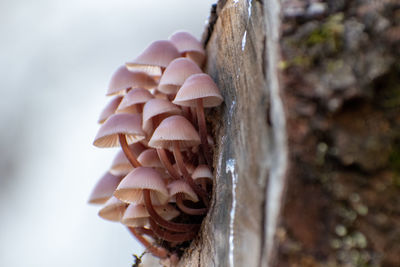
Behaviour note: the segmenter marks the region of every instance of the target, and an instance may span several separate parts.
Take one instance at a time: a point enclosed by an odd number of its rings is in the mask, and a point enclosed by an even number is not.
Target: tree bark
[[[214,150],[215,183],[211,208],[203,224],[200,237],[194,241],[180,262],[181,266],[400,266],[400,55],[400,4],[396,1],[349,1],[281,0],[249,1],[220,1],[213,8],[203,40],[208,53],[206,72],[212,76],[222,91],[225,103],[219,108],[207,112],[208,123],[213,126],[216,143]]]

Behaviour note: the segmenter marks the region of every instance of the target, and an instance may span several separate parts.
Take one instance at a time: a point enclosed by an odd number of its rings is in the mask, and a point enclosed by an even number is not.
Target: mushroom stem
[[[141,235],[140,235],[134,227],[128,227],[129,230],[134,237],[150,252],[155,256],[161,258],[166,258],[168,255],[168,253],[166,249],[160,247],[156,247],[154,246],[147,240]]]
[[[183,202],[183,198],[182,193],[178,193],[176,196],[176,203],[180,210],[187,214],[192,215],[202,215],[207,213],[207,209],[206,208],[202,208],[196,209],[187,207]]]
[[[196,184],[188,172],[184,164],[181,152],[180,151],[180,147],[178,142],[174,142],[173,152],[175,159],[176,162],[184,178],[184,179],[191,187],[201,198],[203,202],[206,206],[207,208],[209,205],[208,196],[206,192],[200,187]]]
[[[143,227],[135,227],[136,232],[137,232],[141,235],[145,235],[149,236],[153,238],[156,238],[156,236],[154,232],[150,229]]]
[[[197,118],[199,129],[200,137],[204,154],[208,165],[211,169],[212,164],[212,160],[211,156],[210,149],[207,138],[207,132],[205,118],[204,113],[203,102],[204,101],[200,98],[196,100],[197,107],[196,105]]]
[[[122,133],[118,134],[120,144],[123,151],[128,160],[134,168],[140,167],[141,165],[138,161],[136,157],[132,152],[129,147],[127,143],[125,134],[120,134]]]
[[[197,232],[191,231],[193,232],[179,233],[172,233],[166,229],[162,229],[152,218],[149,218],[150,225],[156,235],[162,239],[167,241],[174,242],[179,242],[179,243],[193,239],[197,234]]]
[[[157,153],[162,164],[167,170],[173,179],[178,180],[180,179],[180,176],[176,169],[172,166],[164,149],[162,148],[157,148]]]
[[[198,224],[188,224],[174,223],[166,220],[159,215],[155,210],[152,204],[150,194],[150,190],[148,189],[143,189],[143,191],[145,206],[150,216],[156,223],[165,228],[172,231],[179,232],[192,232],[190,231],[196,232],[200,225]]]

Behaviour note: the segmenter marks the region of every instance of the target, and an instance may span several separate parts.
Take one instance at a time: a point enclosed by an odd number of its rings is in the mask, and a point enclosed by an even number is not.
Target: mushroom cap
[[[134,169],[133,168],[133,167],[126,157],[124,152],[122,151],[124,150],[120,150],[116,155],[114,158],[109,171],[111,174],[119,176],[121,175],[124,176]],[[145,149],[143,145],[140,143],[136,143],[129,145],[130,150],[131,150],[136,157]]]
[[[189,200],[194,202],[198,202],[199,201],[198,197],[189,184],[182,180],[177,180],[168,184],[169,193],[171,198],[175,197],[177,193],[182,193],[186,196],[184,197]]]
[[[223,98],[216,84],[208,74],[203,73],[192,75],[187,79],[179,90],[173,102],[175,104],[182,106],[192,107],[196,107],[196,100],[201,98],[203,101],[203,105],[205,108],[218,106],[223,102]]]
[[[169,101],[164,99],[155,98],[150,100],[144,105],[143,110],[143,128],[145,131],[152,127],[151,126],[151,119],[156,116],[163,114],[173,115],[177,115],[182,113],[181,109],[177,106],[173,104]]]
[[[200,143],[200,139],[199,135],[196,130],[190,122],[184,117],[180,115],[174,115],[163,120],[154,132],[149,142],[150,147],[158,148],[162,148],[166,149],[173,150],[174,142],[179,142],[180,148],[183,149],[199,145]]]
[[[97,122],[101,124],[105,122],[110,116],[114,114],[118,107],[122,99],[122,96],[116,96],[109,101],[102,111]]]
[[[137,57],[133,60],[126,63],[127,68],[132,71],[143,71],[152,76],[161,76],[161,68],[166,68],[171,61],[176,58],[180,56],[179,52],[173,44],[173,43],[167,40],[160,40],[152,43]]]
[[[109,198],[113,196],[113,193],[122,179],[122,177],[120,176],[115,176],[108,172],[107,172],[98,180],[95,186],[92,191],[88,201],[91,204],[104,204]]]
[[[131,227],[142,227],[148,224],[148,218],[150,216],[144,204],[130,204],[126,210],[122,219],[121,218],[121,223]],[[154,206],[154,208],[158,214],[166,220],[171,220],[176,217],[181,213],[172,206],[167,204],[168,205]]]
[[[127,89],[132,88],[140,88],[151,89],[156,87],[157,85],[156,81],[152,77],[147,74],[143,72],[132,72],[128,70],[125,66],[120,66],[117,70],[113,75],[109,84],[108,90],[106,95],[111,96],[109,95],[124,94]]]
[[[114,196],[121,200],[125,202],[141,204],[144,203],[143,194],[143,189],[149,189],[153,205],[159,205],[166,204],[168,200],[168,191],[163,179],[157,171],[152,168],[146,167],[138,167],[131,171],[120,183],[118,187],[114,192]]]
[[[120,145],[119,141],[118,134],[125,134],[128,145],[139,141],[145,138],[145,134],[141,127],[142,119],[140,114],[133,114],[121,113],[119,114],[115,114],[109,117],[109,118],[100,128],[94,140],[93,144],[98,147],[116,147]]]
[[[161,78],[159,83],[158,90],[166,94],[176,94],[179,89],[188,77],[193,74],[202,73],[202,71],[195,62],[187,58],[177,58],[172,61],[165,70]]]
[[[128,205],[129,204],[125,203],[114,197],[111,197],[105,204],[102,209],[99,210],[98,215],[104,219],[112,221],[120,221]]]
[[[123,110],[133,106],[133,105],[142,104],[146,103],[147,101],[153,98],[153,96],[148,90],[141,88],[137,88],[129,91],[123,98],[118,108],[118,111],[123,111]]]
[[[195,180],[201,178],[208,178],[212,180],[213,179],[213,175],[210,170],[208,166],[206,165],[200,165],[196,167],[196,168],[192,174],[192,178]]]
[[[164,168],[158,156],[156,149],[151,148],[143,151],[142,152],[137,159],[142,166],[147,167],[160,168]]]
[[[190,33],[183,31],[178,31],[173,34],[169,37],[170,41],[176,46],[180,54],[185,54],[194,61],[200,66],[204,63],[205,57],[205,51],[200,41],[192,35]]]

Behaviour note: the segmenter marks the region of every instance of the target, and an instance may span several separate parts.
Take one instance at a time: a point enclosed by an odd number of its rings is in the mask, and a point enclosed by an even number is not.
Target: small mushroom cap
[[[120,150],[116,155],[114,158],[109,171],[112,174],[118,176],[124,176],[134,169],[133,168],[131,164],[126,157],[124,152],[122,151],[124,150]],[[135,143],[129,146],[130,149],[137,158],[144,149],[145,149],[143,145],[140,143]]]
[[[208,178],[212,180],[213,178],[213,176],[210,170],[207,165],[199,165],[194,171],[192,174],[192,178],[195,180],[201,178]]]
[[[175,197],[177,193],[182,193],[184,194],[186,199],[187,199],[194,202],[198,202],[199,200],[196,194],[190,186],[185,182],[181,180],[176,180],[169,184],[168,183],[168,187],[170,195],[171,198]]]
[[[176,48],[170,41],[166,40],[160,40],[152,43],[135,59],[126,63],[127,68],[132,71],[143,71],[152,76],[158,77],[161,76],[161,68],[166,68],[171,61],[176,58],[180,56],[179,52]]]
[[[149,142],[150,147],[158,148],[162,148],[166,149],[173,150],[173,146],[174,142],[179,142],[180,148],[183,149],[199,145],[200,143],[200,139],[199,135],[196,130],[190,122],[184,117],[180,115],[174,115],[163,120],[154,132]]]
[[[124,66],[120,66],[117,70],[113,75],[109,84],[108,90],[106,95],[111,96],[109,95],[124,94],[127,89],[132,88],[140,88],[151,89],[156,87],[157,85],[156,81],[152,77],[147,74],[143,72],[131,72]]]
[[[141,204],[144,203],[143,194],[143,189],[148,189],[152,192],[150,194],[153,205],[159,205],[166,204],[168,200],[168,191],[163,179],[157,171],[152,168],[146,167],[138,167],[131,171],[120,183],[118,187],[114,193],[114,196],[121,200],[125,202]]]
[[[102,111],[97,122],[101,124],[105,122],[105,120],[109,118],[110,116],[114,114],[120,103],[122,99],[122,96],[117,96],[112,99],[108,103]]]
[[[126,210],[122,219],[121,223],[131,227],[142,227],[148,224],[148,218],[150,216],[146,208],[143,204],[130,204]],[[172,206],[167,204],[168,205],[154,206],[154,208],[158,214],[166,220],[171,220],[176,217],[181,213]]]
[[[142,152],[137,159],[142,166],[147,167],[160,168],[164,168],[158,156],[156,149],[149,148],[151,149],[147,149]]]
[[[125,134],[128,145],[139,141],[145,138],[145,134],[141,127],[142,123],[142,119],[140,114],[131,114],[121,113],[119,114],[115,114],[109,117],[109,118],[100,128],[94,140],[93,144],[98,147],[116,147],[120,145],[119,141],[118,134]]]
[[[105,204],[102,209],[98,212],[98,215],[104,219],[111,221],[116,221],[116,222],[120,221],[128,205],[129,204],[125,203],[114,197],[111,197]]]
[[[104,204],[109,198],[113,196],[113,193],[122,179],[122,177],[120,176],[115,176],[108,172],[107,172],[100,178],[93,189],[88,201],[91,204]]]
[[[171,35],[169,38],[173,44],[177,47],[178,51],[182,54],[186,54],[187,56],[193,60],[200,66],[204,63],[205,57],[205,52],[203,47],[201,43],[194,36],[187,32],[183,31],[178,31]]]
[[[151,129],[151,119],[156,116],[163,114],[173,115],[177,115],[182,113],[181,109],[177,106],[173,104],[169,101],[164,99],[155,98],[150,100],[144,105],[143,110],[143,130],[148,131],[150,127]]]
[[[195,74],[186,79],[186,80],[182,86],[179,90],[173,102],[175,104],[182,106],[192,107],[196,107],[196,99],[203,99],[203,105],[205,108],[218,106],[223,102],[223,98],[217,86],[210,76],[204,73],[200,74]]]
[[[141,88],[137,88],[129,91],[123,98],[118,108],[118,111],[123,111],[123,110],[133,106],[133,105],[142,104],[146,103],[147,101],[153,98],[153,96],[148,90]]]
[[[161,78],[159,83],[158,90],[166,94],[176,94],[179,89],[188,77],[194,74],[202,73],[202,71],[195,62],[189,59],[185,58],[177,58],[172,61],[165,70]]]

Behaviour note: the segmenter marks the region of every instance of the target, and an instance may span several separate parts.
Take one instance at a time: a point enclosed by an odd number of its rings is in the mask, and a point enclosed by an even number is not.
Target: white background
[[[131,253],[140,253],[143,249],[133,239],[125,228],[120,225],[102,220],[97,215],[98,207],[86,205],[87,199],[94,184],[109,166],[116,150],[101,150],[91,145],[98,128],[96,121],[101,110],[108,100],[104,95],[111,75],[118,66],[138,55],[151,42],[158,39],[165,39],[176,30],[185,28],[200,39],[213,1],[183,0],[179,1],[91,0],[12,0],[1,0],[0,5],[0,190],[0,267],[62,266],[129,267],[133,262]]]

